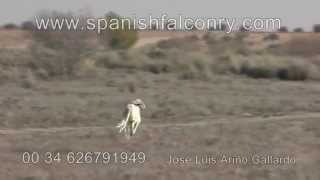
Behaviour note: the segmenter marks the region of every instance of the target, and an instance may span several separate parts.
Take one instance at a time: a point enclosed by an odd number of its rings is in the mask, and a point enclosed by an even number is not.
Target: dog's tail
[[[117,123],[119,124],[115,127],[119,128],[119,132],[120,134],[123,130],[126,134],[126,128],[127,130],[128,123],[131,113],[131,104],[128,104],[126,109],[125,110],[124,114],[126,115],[125,119],[122,119],[120,123]]]
[[[117,123],[119,124],[115,127],[119,128],[119,132],[120,134],[123,130],[126,131],[127,122],[124,118],[120,123]]]

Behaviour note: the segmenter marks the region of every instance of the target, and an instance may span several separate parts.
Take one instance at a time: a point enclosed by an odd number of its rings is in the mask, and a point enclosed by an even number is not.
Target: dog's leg
[[[129,140],[130,140],[131,134],[131,127],[130,122],[125,129],[125,137]]]
[[[135,125],[133,131],[133,133],[134,135],[136,131],[140,123],[141,122],[135,122]]]
[[[130,123],[128,127],[130,128],[128,128],[129,130],[129,136],[133,136],[134,132],[133,134],[133,129],[135,122],[134,121],[130,121]]]

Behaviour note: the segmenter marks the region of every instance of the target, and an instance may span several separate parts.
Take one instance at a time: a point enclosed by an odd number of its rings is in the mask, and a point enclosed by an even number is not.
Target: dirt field
[[[279,42],[284,44],[294,37],[299,37],[299,41],[290,42],[297,50],[302,49],[302,53],[286,52],[282,55],[267,48],[275,42],[263,39],[267,34],[253,33],[241,40],[235,40],[244,34],[237,34],[227,44],[227,37],[215,32],[213,37],[201,38],[190,37],[154,45],[161,40],[184,37],[192,35],[203,37],[204,33],[170,32],[139,32],[139,40],[131,50],[117,50],[95,49],[82,56],[74,56],[67,58],[75,46],[69,47],[66,52],[45,49],[41,46],[28,49],[33,41],[30,33],[14,30],[8,31],[0,30],[0,163],[0,180],[54,180],[75,179],[80,180],[125,179],[129,180],[154,179],[164,180],[169,179],[196,179],[279,180],[320,180],[320,86],[319,51],[315,48],[318,42],[319,34],[309,33],[279,33]],[[147,109],[142,112],[142,123],[135,136],[129,140],[115,128],[122,117],[122,113],[126,104],[136,98],[140,98],[146,103]],[[66,64],[70,60],[77,60],[72,64]],[[286,50],[274,45],[274,49]],[[213,41],[217,35],[220,41]]]
[[[14,83],[0,86],[0,162],[0,179],[17,180],[90,179],[94,180],[105,179],[245,179],[279,179],[319,180],[320,176],[319,170],[320,164],[320,100],[320,84],[313,81],[294,82],[277,80],[251,79],[239,76],[218,75],[209,81],[189,80],[180,80],[173,74],[156,75],[148,72],[128,72],[124,70],[110,71],[98,78],[66,80],[37,81],[34,86],[27,88]],[[129,141],[114,128],[120,119],[124,105],[134,97],[141,97],[148,107],[143,113],[143,122],[136,135]],[[68,161],[67,155],[72,152],[108,152],[112,153],[131,152],[143,152],[147,158],[143,163],[135,162],[115,162],[115,157],[105,164],[100,161],[83,164],[78,164]],[[289,157],[293,160],[286,164],[259,164],[251,158],[264,156]],[[39,162],[32,164],[23,163],[24,152],[36,152],[40,154]],[[193,160],[186,164],[169,164],[170,156],[188,157]],[[61,155],[61,161],[45,162],[45,155],[49,152]],[[247,158],[247,161],[227,162],[222,161],[223,155],[228,158]],[[200,158],[211,157],[212,161],[203,160],[202,164],[196,164],[195,157]],[[212,165],[213,159],[217,160]]]

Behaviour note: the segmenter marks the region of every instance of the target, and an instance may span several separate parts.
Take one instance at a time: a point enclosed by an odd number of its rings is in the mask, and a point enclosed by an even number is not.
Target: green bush
[[[105,18],[107,23],[111,26],[110,23],[112,24],[116,24],[120,25],[117,27],[111,28],[113,29],[108,28],[100,32],[98,37],[99,37],[101,43],[107,48],[112,47],[110,48],[119,49],[127,49],[133,46],[138,39],[138,32],[134,29],[133,24],[133,22],[127,18],[121,17],[113,13],[108,13]]]

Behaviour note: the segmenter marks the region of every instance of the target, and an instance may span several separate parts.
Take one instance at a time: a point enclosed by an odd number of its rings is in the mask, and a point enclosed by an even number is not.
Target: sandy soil
[[[21,180],[90,179],[94,180],[107,179],[252,179],[280,179],[302,179],[315,180],[319,179],[320,153],[320,109],[318,97],[320,93],[320,85],[315,82],[287,82],[276,80],[259,80],[228,76],[217,76],[211,81],[178,80],[172,73],[159,76],[144,72],[138,72],[129,75],[120,71],[106,73],[101,79],[54,80],[47,82],[38,81],[32,88],[25,88],[15,84],[10,84],[0,87],[0,128],[0,179]],[[115,125],[119,122],[123,105],[134,97],[140,97],[147,103],[147,109],[143,113],[143,121],[136,135],[129,140],[117,132]],[[100,156],[95,163],[81,158],[77,155],[78,163],[66,158],[76,152],[110,152],[112,159],[104,164]],[[251,158],[262,158],[271,156],[278,158],[290,158],[290,162],[281,164],[257,162]],[[142,152],[147,157],[145,161],[130,160],[121,162],[120,153],[130,156],[134,153]],[[39,163],[23,163],[23,154],[39,153]],[[169,164],[170,156],[191,159],[188,163]],[[60,162],[57,157],[53,162],[46,161],[48,153],[55,155],[60,154]],[[131,92],[127,86],[129,82],[135,83],[135,90]],[[196,158],[203,158],[203,163],[197,164]],[[223,157],[230,158],[229,162],[223,161]],[[118,155],[115,159],[114,152]]]

